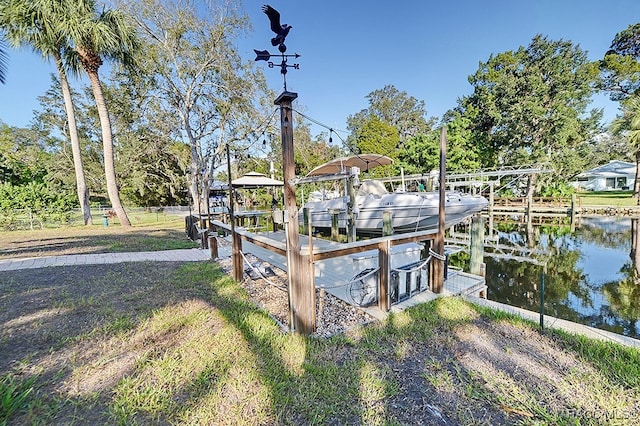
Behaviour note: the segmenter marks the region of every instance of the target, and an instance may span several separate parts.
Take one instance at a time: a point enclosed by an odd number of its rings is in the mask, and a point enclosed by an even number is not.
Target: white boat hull
[[[438,229],[439,192],[427,192],[425,193],[390,193],[380,196],[369,195],[365,197],[358,197],[356,201],[356,233],[363,235],[381,235],[383,226],[383,215],[385,211],[390,213],[393,233],[402,233]],[[445,226],[449,227],[480,211],[488,205],[488,201],[484,197],[467,195],[454,192],[447,192],[445,203]],[[311,226],[315,228],[331,228],[332,213],[338,212],[338,226],[346,229],[347,221],[347,200],[343,197],[331,200],[307,202],[306,206],[311,216]]]

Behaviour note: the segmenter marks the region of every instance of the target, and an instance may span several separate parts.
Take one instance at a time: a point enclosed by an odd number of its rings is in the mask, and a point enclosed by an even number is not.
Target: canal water
[[[640,230],[638,219],[607,217],[583,218],[573,233],[569,225],[554,226],[548,225],[529,227],[514,223],[497,225],[485,247],[486,279],[488,287],[488,299],[534,311],[540,311],[540,295],[544,279],[545,314],[640,339],[640,253],[638,249]]]

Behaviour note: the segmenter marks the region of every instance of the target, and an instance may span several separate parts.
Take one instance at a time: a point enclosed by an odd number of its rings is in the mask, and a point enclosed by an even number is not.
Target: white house
[[[607,164],[588,170],[576,176],[576,181],[572,182],[573,186],[579,189],[596,191],[619,190],[623,190],[632,189],[636,174],[636,163],[613,160]]]

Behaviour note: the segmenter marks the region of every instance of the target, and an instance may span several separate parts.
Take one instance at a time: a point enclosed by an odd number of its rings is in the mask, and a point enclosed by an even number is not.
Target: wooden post
[[[532,227],[533,221],[533,202],[532,195],[528,193],[526,200],[526,204],[527,228]]]
[[[308,225],[310,216],[310,212],[308,207],[303,207],[303,223],[302,225],[303,229],[302,233],[306,235],[307,234],[308,234],[310,230]]]
[[[229,145],[227,144],[226,149],[229,196],[229,211],[231,231],[232,245],[233,276],[237,282],[241,282],[243,278],[243,260],[241,254],[241,240],[235,231],[234,200],[234,194],[231,182],[231,172],[230,149]]]
[[[339,218],[340,210],[338,209],[330,209],[329,211],[331,218],[331,240],[335,241],[339,241]]]
[[[356,218],[354,210],[355,206],[355,199],[354,176],[352,175],[347,179],[348,185],[347,189],[349,198],[349,203],[347,215],[347,242],[356,242]]]
[[[492,237],[494,233],[494,214],[495,192],[495,185],[492,181],[490,184],[489,203],[488,207],[489,221],[489,235]]]
[[[441,127],[440,144],[439,197],[439,213],[438,232],[434,240],[433,251],[436,255],[431,262],[432,266],[431,271],[431,290],[435,293],[442,293],[444,285],[444,243],[445,221],[445,199],[446,195],[445,191],[446,185],[446,127]]]
[[[208,238],[209,245],[211,258],[213,260],[217,259],[219,257],[217,239],[215,235],[210,235]]]
[[[378,250],[379,254],[378,261],[379,265],[378,296],[378,308],[383,312],[388,312],[390,308],[390,294],[389,290],[390,276],[390,240],[385,241],[380,243]]]
[[[576,222],[577,206],[576,199],[576,195],[575,193],[571,195],[570,218],[570,230],[572,233],[575,232]]]
[[[478,215],[472,217],[470,234],[470,273],[477,275],[482,275],[482,271],[484,250],[484,220],[482,216]]]
[[[296,203],[295,188],[290,182],[295,176],[293,133],[292,103],[297,97],[297,93],[285,91],[278,96],[274,103],[280,106],[284,185],[284,220],[287,231],[287,244],[288,248],[287,265],[287,271],[290,282],[289,304],[292,310],[292,323],[294,331],[305,335],[311,335],[315,328],[315,290],[308,274],[308,262],[303,262],[300,245],[298,212]]]
[[[392,212],[390,211],[385,210],[384,212],[383,210],[383,222],[382,235],[385,236],[389,236],[393,234],[392,217]]]

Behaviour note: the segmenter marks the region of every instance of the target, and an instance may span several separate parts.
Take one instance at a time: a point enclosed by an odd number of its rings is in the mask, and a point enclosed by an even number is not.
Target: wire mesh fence
[[[84,218],[82,212],[79,208],[65,212],[37,211],[29,209],[4,210],[0,212],[0,230],[8,231],[23,230],[32,230],[65,226],[84,226]],[[163,206],[159,207],[138,207],[124,208],[132,224],[154,223],[172,221],[190,214],[190,208],[186,206]],[[91,206],[91,215],[93,224],[107,226],[120,223],[110,206],[104,205]]]

